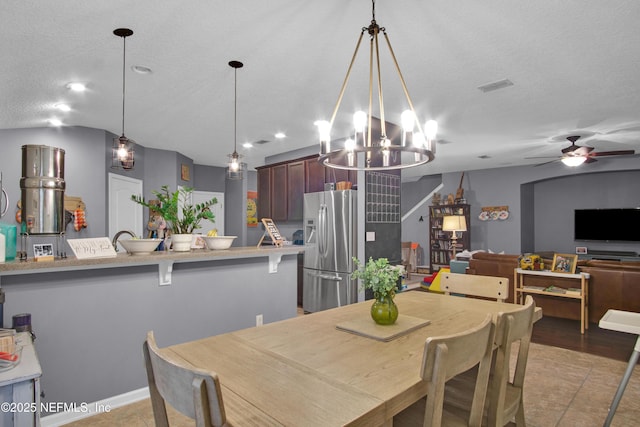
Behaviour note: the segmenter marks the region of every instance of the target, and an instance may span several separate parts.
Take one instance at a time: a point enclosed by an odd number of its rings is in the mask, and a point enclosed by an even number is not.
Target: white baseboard
[[[86,410],[73,412],[69,411],[61,412],[45,416],[41,418],[40,423],[41,427],[58,427],[78,420],[109,411],[116,408],[130,404],[149,398],[149,389],[147,387],[135,390],[119,395],[110,397],[99,401],[86,404]]]

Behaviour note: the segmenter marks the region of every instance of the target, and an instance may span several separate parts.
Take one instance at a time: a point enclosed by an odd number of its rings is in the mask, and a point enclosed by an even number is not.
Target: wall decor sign
[[[183,164],[181,166],[181,179],[184,181],[190,181],[190,170],[189,165]]]
[[[106,258],[115,257],[118,255],[112,245],[111,240],[107,237],[101,237],[97,238],[71,239],[66,240],[77,258],[78,259],[101,258]]]
[[[247,227],[257,227],[258,223],[257,212],[257,198],[258,196],[257,191],[247,191]]]
[[[490,206],[486,207],[482,207],[481,212],[478,218],[482,221],[486,221],[505,220],[509,217],[509,210],[508,206]]]

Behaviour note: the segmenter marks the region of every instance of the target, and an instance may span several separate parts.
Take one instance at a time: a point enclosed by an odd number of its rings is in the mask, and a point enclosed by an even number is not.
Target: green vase
[[[371,308],[371,315],[373,319],[377,324],[384,325],[390,325],[395,323],[398,317],[398,308],[391,296],[387,295],[376,298]]]

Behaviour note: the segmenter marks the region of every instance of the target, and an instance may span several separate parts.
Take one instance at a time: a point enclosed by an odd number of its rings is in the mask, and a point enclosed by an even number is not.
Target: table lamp
[[[456,252],[457,232],[462,231],[467,231],[466,222],[465,217],[461,215],[451,215],[443,217],[443,221],[442,230],[452,232],[451,238],[452,242],[453,254],[452,259],[455,259]]]

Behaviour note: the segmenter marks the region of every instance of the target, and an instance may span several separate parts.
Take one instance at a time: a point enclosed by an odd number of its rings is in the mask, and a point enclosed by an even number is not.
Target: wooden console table
[[[553,272],[546,270],[537,271],[535,270],[524,270],[517,267],[514,272],[514,301],[520,304],[524,303],[524,294],[535,294],[563,298],[576,299],[580,300],[581,333],[584,334],[584,330],[588,328],[588,282],[590,277],[589,273],[582,273],[574,274]],[[548,278],[548,286],[555,286],[567,279],[580,281],[580,294],[547,291],[542,287],[528,287],[525,280],[526,276],[542,276]],[[557,288],[565,288],[562,286],[557,286]]]

